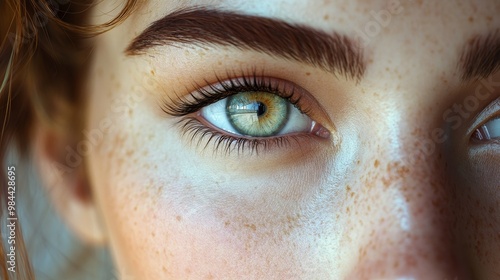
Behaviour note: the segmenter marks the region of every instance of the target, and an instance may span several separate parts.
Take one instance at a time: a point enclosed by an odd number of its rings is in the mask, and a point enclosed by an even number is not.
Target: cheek
[[[268,271],[284,277],[293,271],[294,275],[311,270],[323,271],[326,278],[328,270],[318,268],[332,268],[341,273],[338,257],[344,220],[343,209],[339,203],[344,196],[335,188],[337,182],[329,180],[321,181],[311,174],[305,185],[304,180],[286,172],[276,178],[275,173],[264,175],[261,169],[253,171],[257,176],[229,170],[227,165],[211,166],[187,149],[174,131],[153,113],[140,106],[133,112],[129,121],[116,121],[113,131],[107,134],[102,143],[90,158],[90,175],[94,193],[103,214],[109,237],[110,245],[118,266],[126,273],[150,279],[185,278],[187,274],[199,276],[221,276],[262,275]],[[304,174],[303,166],[298,166],[294,174]],[[317,168],[316,172],[324,174],[323,168]],[[328,165],[320,161],[322,166]]]
[[[456,180],[453,185],[457,188],[457,225],[459,228],[458,232],[463,245],[474,264],[478,274],[488,279],[488,275],[481,275],[489,270],[498,273],[498,265],[500,259],[500,175],[498,172],[498,166],[500,166],[500,158],[495,151],[486,149],[476,148],[475,152],[471,153],[470,157],[458,162],[466,163],[455,168],[460,171],[455,175]]]

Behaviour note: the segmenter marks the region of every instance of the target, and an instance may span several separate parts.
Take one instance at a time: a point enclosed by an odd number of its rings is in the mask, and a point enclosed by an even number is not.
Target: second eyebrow
[[[331,34],[305,26],[290,24],[279,20],[205,8],[191,8],[177,11],[155,22],[134,39],[125,51],[129,55],[137,55],[144,54],[147,49],[163,45],[186,44],[201,44],[231,46],[241,49],[253,50],[310,64],[336,74],[347,76],[358,81],[363,76],[366,66],[363,60],[362,53],[353,40],[343,35],[335,33]]]

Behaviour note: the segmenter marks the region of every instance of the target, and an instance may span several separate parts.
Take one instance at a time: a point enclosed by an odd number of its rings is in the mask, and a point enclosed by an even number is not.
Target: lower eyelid
[[[210,124],[206,124],[202,121],[195,117],[184,117],[178,122],[182,130],[182,134],[189,139],[192,144],[205,150],[209,145],[213,145],[213,155],[220,152],[223,154],[230,155],[234,150],[239,155],[246,153],[253,154],[258,154],[263,151],[270,150],[276,147],[280,148],[285,147],[289,147],[293,144],[299,146],[294,146],[292,151],[296,151],[303,141],[318,138],[313,135],[304,133],[264,138],[246,138],[243,136],[225,134],[216,129],[212,128]]]

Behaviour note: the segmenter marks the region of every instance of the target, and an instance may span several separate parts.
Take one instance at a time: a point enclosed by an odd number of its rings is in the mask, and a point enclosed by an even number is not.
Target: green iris
[[[288,101],[274,94],[266,92],[243,92],[231,96],[227,98],[226,112],[230,122],[234,129],[240,134],[253,137],[267,137],[272,136],[280,132],[288,119],[289,105]]]

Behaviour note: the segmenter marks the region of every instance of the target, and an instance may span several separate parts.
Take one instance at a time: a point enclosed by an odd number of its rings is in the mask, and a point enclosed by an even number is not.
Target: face
[[[124,23],[97,38],[88,79],[85,135],[93,146],[86,160],[90,184],[118,270],[124,279],[246,278],[277,279],[459,279],[500,277],[500,135],[500,73],[498,69],[500,46],[500,5],[496,0],[470,1],[318,1],[283,0],[267,1],[199,1],[147,1]],[[93,21],[102,22],[116,16],[103,11],[117,11],[116,3],[102,0],[94,9]]]

